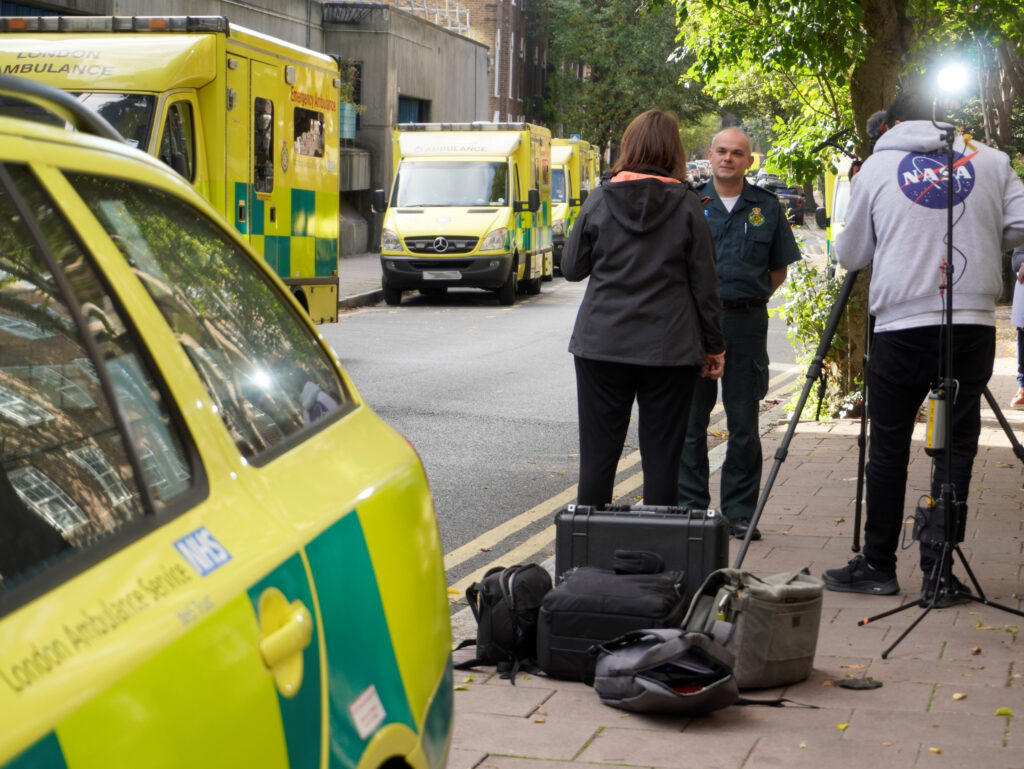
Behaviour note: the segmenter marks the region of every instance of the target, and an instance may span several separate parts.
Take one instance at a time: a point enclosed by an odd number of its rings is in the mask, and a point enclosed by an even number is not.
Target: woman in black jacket
[[[713,242],[698,197],[685,181],[687,169],[676,118],[668,112],[649,110],[633,120],[623,134],[620,157],[612,169],[612,176],[587,197],[562,255],[561,270],[567,281],[589,280],[568,348],[575,357],[580,445],[579,503],[600,506],[611,502],[616,468],[623,448],[634,398],[639,408],[639,434],[645,505],[676,505],[678,501],[678,472],[693,385],[698,375],[719,379],[724,369],[724,345]]]

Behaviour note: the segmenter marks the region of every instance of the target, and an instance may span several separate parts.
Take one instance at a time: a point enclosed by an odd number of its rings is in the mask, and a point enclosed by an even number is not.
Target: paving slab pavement
[[[519,676],[514,687],[489,668],[455,672],[455,724],[448,769],[593,769],[624,766],[675,769],[798,769],[820,767],[831,769],[929,769],[933,768],[1024,769],[1024,642],[1019,638],[1024,618],[978,602],[929,612],[884,660],[880,655],[924,611],[916,605],[860,627],[857,621],[916,599],[922,578],[907,524],[907,550],[900,553],[898,576],[902,590],[898,596],[878,597],[826,591],[814,668],[808,680],[786,687],[743,694],[750,697],[783,697],[818,708],[729,707],[704,718],[645,717],[602,706],[590,686],[533,675]],[[827,423],[801,423],[796,430],[761,519],[762,541],[750,545],[743,568],[764,576],[806,565],[816,575],[851,558],[857,472],[859,421],[837,420]],[[981,439],[972,482],[967,537],[961,548],[988,600],[1024,610],[1024,467],[992,411],[983,402]],[[989,388],[1018,439],[1024,439],[1024,413],[1005,408],[1016,389],[1016,356],[1007,331],[1009,307],[999,308],[999,351]],[[379,301],[380,266],[376,253],[343,258],[339,268],[343,297],[355,306]],[[928,490],[930,462],[921,449],[924,435],[917,435],[908,478],[908,505]],[[777,424],[763,436],[766,478],[786,426]],[[850,690],[831,684],[837,680],[864,675],[883,683],[877,690]],[[473,630],[463,623],[456,632],[456,642]],[[963,565],[957,560],[954,571],[967,583]],[[730,563],[740,543],[732,541]],[[456,652],[458,660],[472,652]]]

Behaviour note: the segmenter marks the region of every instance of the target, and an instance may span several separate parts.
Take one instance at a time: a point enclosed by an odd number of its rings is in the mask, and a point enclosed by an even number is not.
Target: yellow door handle
[[[267,588],[259,599],[259,615],[261,631],[259,650],[264,664],[274,675],[276,685],[283,696],[293,697],[301,685],[303,673],[303,652],[311,642],[313,634],[313,616],[302,601],[297,599],[291,602],[276,588]]]

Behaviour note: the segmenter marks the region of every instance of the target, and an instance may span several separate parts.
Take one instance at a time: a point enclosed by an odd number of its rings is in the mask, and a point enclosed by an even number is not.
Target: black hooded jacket
[[[698,198],[690,186],[645,175],[625,180],[606,180],[586,198],[561,257],[561,270],[566,280],[577,281],[590,277],[570,341],[569,352],[581,358],[653,366],[703,365],[707,355],[725,351],[713,240]]]

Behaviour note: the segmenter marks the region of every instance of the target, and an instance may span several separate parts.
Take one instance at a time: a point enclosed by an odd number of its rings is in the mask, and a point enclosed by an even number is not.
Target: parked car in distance
[[[63,90],[0,75],[0,443],[5,448],[0,478],[0,679],[0,767],[327,767],[443,769],[450,743],[453,705],[450,615],[439,532],[423,467],[412,447],[369,408],[302,307],[264,261],[190,184],[159,160],[131,147],[106,121]],[[39,112],[62,119],[56,127]]]
[[[778,175],[765,173],[762,169],[755,177],[755,185],[768,190],[776,194],[786,211],[788,220],[792,225],[803,226],[804,222],[804,197],[800,187],[788,184]]]

